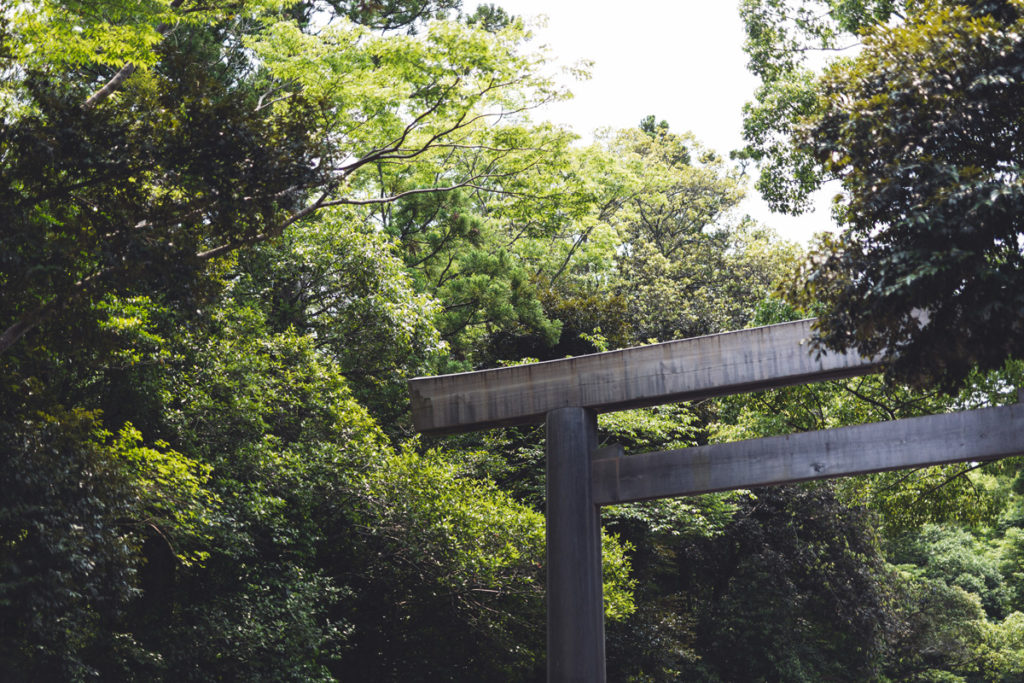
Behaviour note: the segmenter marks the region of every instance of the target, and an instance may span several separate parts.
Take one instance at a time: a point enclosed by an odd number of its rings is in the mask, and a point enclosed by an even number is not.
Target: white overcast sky
[[[552,105],[534,116],[570,126],[586,139],[599,127],[622,128],[636,126],[647,113],[668,121],[673,131],[691,130],[704,144],[724,155],[742,146],[741,123],[743,104],[752,98],[757,81],[745,68],[746,56],[742,51],[743,31],[738,12],[738,0],[632,0],[614,3],[590,0],[490,0],[512,14],[527,17],[547,16],[547,26],[535,28],[536,44],[549,46],[551,56],[564,66],[586,58],[594,62],[590,81],[567,83],[575,95],[572,101]],[[770,213],[751,186],[742,209],[792,241],[806,242],[813,233],[831,227],[827,207],[799,219]],[[467,11],[477,3],[466,2]]]

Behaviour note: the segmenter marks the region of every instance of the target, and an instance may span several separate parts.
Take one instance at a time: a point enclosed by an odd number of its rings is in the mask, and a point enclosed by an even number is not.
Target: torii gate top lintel
[[[568,406],[588,408],[600,413],[738,393],[871,373],[879,366],[852,353],[813,353],[809,344],[814,320],[810,319],[533,364],[409,380],[414,424],[419,432],[437,434],[543,422],[549,411]]]

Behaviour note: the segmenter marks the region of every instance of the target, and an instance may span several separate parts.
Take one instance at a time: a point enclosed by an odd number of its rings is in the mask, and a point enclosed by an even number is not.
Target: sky
[[[569,126],[587,140],[600,127],[624,128],[636,126],[645,115],[653,114],[676,131],[691,130],[702,143],[725,156],[742,145],[742,104],[752,99],[758,80],[746,71],[742,24],[738,12],[739,0],[633,0],[617,3],[574,0],[489,0],[511,13],[529,19],[546,15],[547,27],[535,27],[537,45],[547,45],[559,65],[570,65],[585,59],[593,61],[590,81],[566,82],[576,97],[567,102],[554,103],[534,116]],[[816,212],[797,218],[771,213],[751,185],[741,211],[776,229],[785,238],[804,243],[816,232],[831,227],[827,198],[820,198]]]

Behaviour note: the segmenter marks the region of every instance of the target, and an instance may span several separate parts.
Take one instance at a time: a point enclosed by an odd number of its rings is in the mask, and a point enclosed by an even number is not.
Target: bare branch
[[[942,488],[948,485],[957,479],[962,477],[966,478],[967,474],[984,466],[991,463],[986,461],[973,463],[956,472],[952,475],[947,477],[939,483],[920,493],[917,497],[918,501],[926,498]],[[970,485],[977,494],[977,488],[969,478],[966,479]]]
[[[286,228],[324,207],[331,205],[324,201],[333,188],[327,188],[315,202],[297,212],[269,231],[255,235],[245,239],[233,242],[229,242],[196,254],[196,258],[203,260],[208,260],[236,250],[243,247],[252,245],[281,235]]]
[[[886,405],[880,401],[873,398],[854,388],[848,383],[844,383],[843,387],[846,391],[862,401],[870,404],[883,411],[888,415],[890,420],[896,420],[896,415],[895,410]]]
[[[109,80],[106,84],[87,99],[83,106],[84,109],[92,109],[120,88],[124,82],[135,72],[136,68],[134,64],[128,63],[123,66],[114,77]]]
[[[94,108],[112,94],[121,88],[123,84],[136,70],[136,66],[129,62],[122,67],[109,81],[83,103],[83,109],[88,110]],[[170,31],[171,26],[167,24],[162,23],[156,27],[159,34],[164,37]],[[176,9],[182,4],[183,0],[173,0],[169,5],[170,10]]]
[[[346,205],[360,206],[392,203],[402,198],[417,194],[446,192],[466,187],[488,191],[490,189],[474,184],[474,181],[480,178],[474,178],[462,183],[458,183],[443,187],[417,188],[382,197],[363,199],[339,199],[322,203],[323,207]]]

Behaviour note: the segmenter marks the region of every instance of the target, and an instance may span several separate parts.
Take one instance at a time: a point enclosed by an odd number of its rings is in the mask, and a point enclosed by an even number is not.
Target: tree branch
[[[98,104],[107,98],[121,87],[124,82],[136,71],[135,64],[129,63],[123,66],[114,77],[109,80],[106,84],[87,99],[82,108],[87,110],[95,108]]]
[[[136,66],[129,62],[122,67],[108,82],[86,100],[82,108],[87,110],[92,109],[122,87],[123,83],[136,71]],[[162,23],[157,26],[157,31],[161,36],[165,36],[171,30],[170,24]],[[172,10],[176,9],[182,4],[183,0],[172,0],[168,7]]]
[[[941,482],[918,494],[917,499],[919,501],[928,497],[937,491],[943,488],[959,478],[964,477],[969,473],[982,467],[989,464],[988,460],[971,464],[953,474],[947,477]],[[977,496],[977,489],[973,482],[968,478],[967,479]]]

